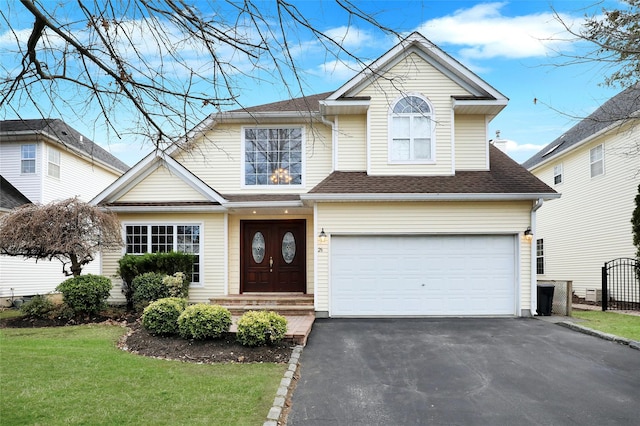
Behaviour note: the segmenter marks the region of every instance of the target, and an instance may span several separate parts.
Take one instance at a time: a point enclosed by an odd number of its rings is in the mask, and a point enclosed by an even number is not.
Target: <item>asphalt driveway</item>
[[[636,425],[640,420],[640,351],[534,319],[456,319],[337,319],[317,320],[301,358],[301,377],[293,395],[288,425],[609,425]]]

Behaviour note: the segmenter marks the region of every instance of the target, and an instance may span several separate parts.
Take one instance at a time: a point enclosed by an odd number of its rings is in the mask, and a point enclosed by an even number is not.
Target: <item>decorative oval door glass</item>
[[[282,254],[284,259],[287,264],[289,264],[294,260],[295,256],[296,249],[295,238],[291,232],[286,232],[283,238],[282,245]]]
[[[253,238],[252,243],[252,255],[255,262],[259,264],[263,261],[265,254],[265,240],[263,234],[257,231]]]

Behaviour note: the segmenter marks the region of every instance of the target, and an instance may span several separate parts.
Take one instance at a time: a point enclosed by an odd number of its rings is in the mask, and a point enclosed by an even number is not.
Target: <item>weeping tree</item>
[[[276,84],[286,90],[289,97],[305,95],[304,73],[299,68],[299,59],[309,55],[323,57],[325,63],[341,63],[359,71],[365,66],[350,49],[349,38],[358,37],[358,22],[385,35],[396,33],[377,21],[374,14],[348,0],[335,0],[334,4],[348,17],[349,25],[338,29],[320,29],[314,16],[306,16],[294,3],[283,0],[206,1],[168,0],[63,0],[52,2],[40,0],[20,0],[0,9],[0,29],[9,28],[3,35],[4,60],[0,65],[0,109],[20,114],[26,107],[38,109],[43,117],[51,115],[51,109],[42,110],[43,99],[54,112],[71,111],[91,122],[105,123],[107,129],[121,137],[122,123],[117,123],[117,116],[127,116],[127,133],[137,134],[153,142],[157,149],[184,142],[182,137],[209,114],[231,106],[240,107],[239,96],[246,90],[254,89],[261,84]],[[17,20],[26,15],[32,17],[28,25]]]
[[[45,205],[29,204],[13,210],[0,218],[0,254],[11,256],[20,256],[37,260],[50,260],[57,259],[63,263],[63,273],[67,276],[79,276],[84,265],[94,260],[94,255],[104,249],[119,249],[123,246],[120,224],[115,214],[105,211],[74,198]]]

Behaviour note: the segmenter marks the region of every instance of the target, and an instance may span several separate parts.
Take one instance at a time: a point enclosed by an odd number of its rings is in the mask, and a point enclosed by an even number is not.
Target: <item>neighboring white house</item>
[[[0,121],[0,214],[27,202],[43,204],[76,196],[87,202],[126,171],[129,167],[59,119],[35,119],[30,120],[10,120]],[[15,297],[46,293],[54,290],[56,286],[66,278],[62,272],[62,265],[58,260],[37,262],[18,257],[0,256],[0,300]],[[93,262],[83,270],[93,273],[100,273],[100,262]]]
[[[112,276],[123,253],[135,254],[176,250],[197,254],[190,300],[203,302],[222,295],[249,297],[253,293],[296,293],[312,295],[317,316],[421,316],[530,315],[536,311],[535,275],[531,273],[532,247],[524,235],[543,199],[557,198],[557,193],[488,142],[488,124],[506,105],[509,99],[419,34],[415,32],[335,91],[212,115],[185,137],[186,147],[149,155],[91,201],[118,213],[127,245],[122,252],[103,253],[103,275]],[[114,280],[113,300],[122,300],[118,280]]]
[[[596,290],[601,288],[601,268],[605,262],[621,257],[634,258],[636,251],[632,241],[631,217],[635,206],[634,201],[640,182],[640,86],[635,86],[620,93],[609,100],[589,116],[552,142],[522,165],[562,195],[560,199],[544,204],[538,212],[536,231],[536,257],[538,280],[572,280],[576,296],[585,297],[587,289]]]

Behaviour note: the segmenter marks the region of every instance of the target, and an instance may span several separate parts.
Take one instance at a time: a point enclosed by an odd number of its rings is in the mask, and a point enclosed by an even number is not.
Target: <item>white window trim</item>
[[[545,275],[546,269],[545,259],[545,255],[544,238],[538,238],[540,239],[536,239],[535,246],[535,252],[536,258],[535,256],[536,275]],[[542,273],[538,273],[538,259],[542,259],[542,268],[543,272]],[[538,256],[538,242],[541,241],[542,243],[542,254]]]
[[[605,174],[605,148],[604,143],[601,143],[589,149],[589,164],[590,178],[596,178]],[[595,161],[591,161],[591,155],[592,151],[599,147],[602,147],[602,155],[600,160]],[[602,173],[596,175],[592,175],[592,165],[598,162],[598,161],[602,162]]]
[[[60,179],[62,170],[61,169],[61,152],[51,147],[48,147],[47,152],[47,176],[51,177],[55,179]],[[51,174],[51,165],[54,165],[58,167],[58,175],[56,176]],[[51,154],[57,154],[57,163],[51,160]]]
[[[126,226],[174,226],[174,236],[177,231],[177,226],[200,226],[199,257],[199,263],[200,269],[199,273],[200,277],[200,282],[190,282],[190,288],[203,288],[205,280],[204,267],[204,222],[188,222],[156,221],[128,221],[126,222],[122,222],[122,236],[124,243],[122,251],[123,255],[127,253],[126,234]],[[152,239],[148,237],[147,246],[147,253],[129,253],[132,255],[142,255],[151,252]],[[177,243],[177,238],[174,238],[174,247]]]
[[[419,93],[406,93],[393,101],[388,110],[387,122],[388,138],[387,144],[388,150],[388,155],[387,160],[389,165],[416,164],[436,164],[436,118],[434,106],[427,97]],[[431,122],[430,131],[431,129],[430,140],[430,159],[426,160],[392,160],[392,153],[393,136],[392,127],[392,120],[394,116],[393,110],[398,102],[407,97],[417,97],[425,101],[428,105],[431,111],[430,118]]]
[[[241,180],[240,185],[241,189],[257,189],[275,191],[282,191],[289,188],[294,189],[298,189],[305,188],[306,182],[306,126],[302,125],[278,125],[274,126],[241,126]],[[246,156],[245,152],[246,148],[245,133],[245,129],[286,129],[289,128],[297,128],[301,129],[301,184],[281,185],[247,185],[245,179],[245,162]]]
[[[37,160],[38,154],[38,148],[37,144],[20,144],[20,162],[19,166],[21,175],[32,175],[37,174],[38,170]],[[27,158],[23,157],[23,146],[34,146],[34,158]],[[34,161],[34,172],[23,172],[23,161]]]
[[[564,183],[564,172],[563,163],[559,163],[553,166],[553,184],[555,185],[559,185],[563,183]],[[560,181],[556,183],[556,177],[560,175]],[[556,168],[559,168],[559,173],[556,173]]]

